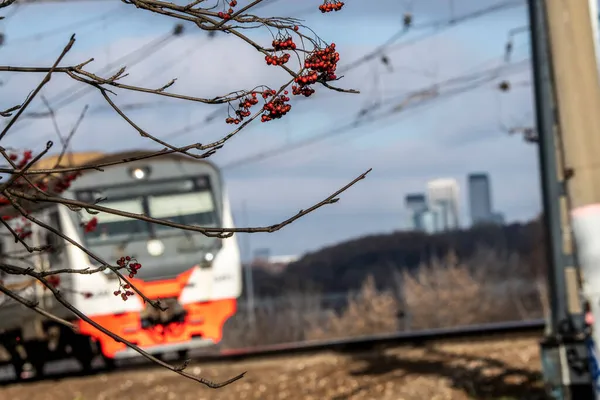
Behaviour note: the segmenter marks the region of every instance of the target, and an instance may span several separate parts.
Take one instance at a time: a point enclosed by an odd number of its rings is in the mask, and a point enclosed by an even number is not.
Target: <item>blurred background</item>
[[[246,271],[240,310],[225,329],[224,346],[239,347],[331,337],[541,318],[546,304],[538,160],[535,139],[527,10],[525,1],[477,0],[415,0],[348,1],[342,13],[321,14],[313,3],[270,0],[255,8],[258,16],[287,15],[299,18],[327,42],[335,42],[340,55],[338,87],[360,89],[360,94],[339,93],[321,88],[309,99],[292,99],[292,111],[279,121],[251,124],[210,159],[223,170],[237,226],[266,226],[278,223],[328,196],[368,168],[374,168],[367,178],[345,193],[337,204],[322,208],[273,234],[239,234]],[[156,15],[116,1],[90,1],[22,3],[10,8],[0,26],[0,57],[6,65],[46,66],[53,62],[73,32],[78,40],[63,64],[76,64],[93,57],[89,70],[108,77],[125,65],[129,74],[122,82],[157,88],[176,78],[172,91],[206,98],[266,83],[278,88],[286,75],[264,64],[264,58],[244,42],[221,32],[211,36],[193,25]],[[63,132],[71,129],[86,103],[90,108],[71,144],[71,151],[109,151],[160,148],[137,133],[107,106],[99,92],[57,74],[43,90]],[[229,132],[226,107],[121,91],[115,101],[138,125],[174,145],[209,142]],[[48,140],[57,140],[47,108],[38,98],[5,138],[7,145],[40,151]],[[2,103],[25,97],[40,78],[34,74],[1,74]],[[252,40],[268,43],[272,37],[267,30],[247,31]]]

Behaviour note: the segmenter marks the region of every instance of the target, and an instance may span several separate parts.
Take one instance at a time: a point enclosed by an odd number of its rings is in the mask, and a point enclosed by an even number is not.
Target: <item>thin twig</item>
[[[121,273],[118,268],[111,266],[98,256],[78,243],[74,240],[51,226],[46,224],[28,213],[17,203],[11,194],[7,194],[7,197],[11,203],[24,217],[37,225],[42,227],[67,241],[78,248],[98,262],[102,264],[105,269],[109,269],[113,272],[123,281],[130,285],[132,290],[142,297],[142,300],[163,311],[167,309],[161,305],[160,301],[155,301],[150,299],[144,294]]]
[[[207,236],[215,236],[223,238],[231,237],[235,233],[249,233],[266,232],[271,233],[279,230],[311,212],[326,205],[333,204],[339,200],[337,197],[361,180],[373,169],[369,169],[343,187],[320,202],[300,212],[278,224],[264,227],[250,228],[214,228],[200,227],[176,223],[169,221],[150,217],[140,214],[136,214],[97,205],[74,200],[56,197],[35,195],[14,190],[10,190],[11,194],[17,197],[32,201],[41,201],[59,204],[66,206],[89,209],[139,220],[179,229],[192,231],[201,233]]]
[[[30,276],[38,280],[47,288],[51,290],[56,300],[78,317],[95,328],[116,341],[124,344],[138,353],[147,359],[161,366],[188,378],[214,389],[223,387],[232,383],[242,378],[245,374],[245,372],[223,382],[215,382],[187,373],[180,366],[173,366],[151,355],[133,343],[105,328],[87,316],[63,298],[59,290],[49,283],[45,278],[35,271],[18,267],[13,267],[21,270],[22,274]]]
[[[73,330],[77,330],[75,326],[71,323],[39,307],[39,302],[29,300],[22,297],[12,291],[8,289],[0,283],[0,292],[20,303],[25,306],[33,310],[43,316],[49,319],[68,327]],[[3,269],[3,265],[0,264],[0,269]]]
[[[0,134],[0,142],[9,130],[14,124],[30,104],[31,102],[46,84],[51,80],[51,76],[57,67],[64,57],[70,50],[75,42],[75,33],[71,37],[71,38],[51,68],[47,72],[44,78],[30,96],[26,100]]]

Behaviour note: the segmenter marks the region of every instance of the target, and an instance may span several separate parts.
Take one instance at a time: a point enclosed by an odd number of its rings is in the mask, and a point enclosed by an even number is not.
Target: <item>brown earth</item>
[[[121,399],[168,400],[282,399],[329,400],[356,399],[390,400],[483,399],[507,400],[512,399],[544,399],[540,374],[538,339],[524,338],[483,342],[430,345],[422,348],[400,347],[362,355],[344,355],[333,353],[322,353],[310,356],[302,355],[240,362],[190,365],[187,370],[213,380],[222,380],[244,371],[249,371],[242,380],[222,389],[212,390],[168,371],[155,367],[136,370],[124,370],[116,373],[10,385],[0,388],[0,398],[14,400],[117,400]]]

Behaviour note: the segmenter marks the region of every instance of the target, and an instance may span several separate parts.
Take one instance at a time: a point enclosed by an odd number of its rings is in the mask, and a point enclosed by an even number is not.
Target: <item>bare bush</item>
[[[223,346],[229,348],[236,348],[269,345],[273,344],[298,342],[306,340],[305,329],[322,323],[325,317],[321,304],[322,299],[319,293],[313,292],[304,293],[292,293],[284,298],[271,299],[259,302],[254,311],[248,309],[247,304],[238,310],[236,314],[226,325],[224,331]]]
[[[331,311],[327,311],[328,317],[325,324],[316,325],[308,329],[305,335],[306,339],[327,339],[359,336],[393,332],[398,331],[398,319],[400,308],[396,296],[389,292],[381,292],[377,290],[374,278],[370,275],[365,281],[357,296],[349,296],[347,309],[339,315]]]
[[[413,273],[403,272],[403,291],[408,312],[411,319],[410,323],[411,329],[439,328],[493,322],[539,318],[542,310],[542,303],[536,282],[522,279],[526,265],[513,257],[503,255],[497,251],[487,249],[481,251],[475,258],[467,261],[460,261],[452,252],[442,259],[434,259],[427,265],[423,264]]]
[[[414,330],[463,326],[475,324],[542,318],[547,303],[545,283],[541,277],[530,277],[528,264],[514,256],[495,249],[480,248],[472,258],[460,262],[454,253],[448,253],[444,259],[434,258],[414,271],[391,269],[398,286],[395,291],[378,290],[373,275],[366,279],[358,294],[348,294],[346,306],[340,313],[324,306],[320,296],[314,293],[298,294],[292,297],[257,307],[255,325],[250,324],[248,310],[240,310],[225,332],[227,347],[237,348],[312,340],[325,340],[395,332],[407,329]]]

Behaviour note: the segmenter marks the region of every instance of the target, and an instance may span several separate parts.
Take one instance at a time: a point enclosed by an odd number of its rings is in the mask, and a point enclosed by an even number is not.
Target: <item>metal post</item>
[[[244,269],[246,285],[246,297],[249,321],[251,329],[256,329],[255,316],[255,309],[253,281],[252,268],[252,259],[249,234],[246,234],[245,239],[245,251],[248,256],[248,261],[247,261]],[[245,226],[249,226],[247,211],[246,201],[244,200],[242,204],[243,221]]]
[[[564,400],[595,399],[588,367],[588,353],[585,342],[584,329],[575,262],[573,255],[568,217],[566,210],[566,195],[559,143],[557,139],[558,128],[553,63],[546,6],[545,0],[529,0],[529,13],[531,32],[533,75],[536,106],[536,120],[539,139],[539,151],[544,211],[544,219],[547,237],[547,254],[549,265],[548,277],[550,305],[551,310],[544,339],[541,343],[542,361],[546,384],[554,398]]]
[[[563,186],[557,175],[558,168],[556,151],[553,84],[551,73],[551,60],[548,46],[547,31],[543,6],[540,0],[529,0],[529,12],[531,31],[532,65],[534,95],[536,107],[536,121],[537,125],[543,207],[543,214],[545,226],[547,259],[549,263],[548,277],[550,308],[546,329],[546,335],[553,335],[558,332],[558,322],[567,318],[565,299],[564,265],[562,246],[563,231],[559,203]]]

